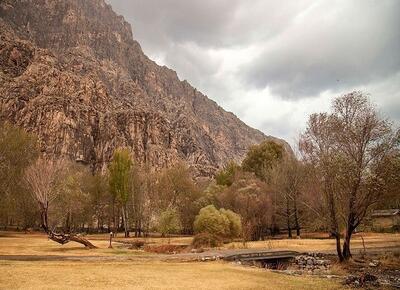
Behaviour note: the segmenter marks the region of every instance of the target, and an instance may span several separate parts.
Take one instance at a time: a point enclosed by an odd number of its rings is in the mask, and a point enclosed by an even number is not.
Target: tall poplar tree
[[[131,191],[131,184],[130,180],[133,164],[129,150],[125,149],[117,149],[114,153],[113,159],[111,163],[109,168],[110,174],[109,182],[110,188],[111,193],[116,200],[120,203],[121,207],[124,227],[125,237],[129,237],[129,229],[127,205],[128,201]]]

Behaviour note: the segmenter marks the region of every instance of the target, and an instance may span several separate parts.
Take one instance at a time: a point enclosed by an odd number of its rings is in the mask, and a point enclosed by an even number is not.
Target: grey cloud
[[[205,77],[209,78],[218,71],[221,64],[221,60],[214,57],[206,50],[199,47],[194,44],[188,44],[184,45],[178,44],[172,44],[168,49],[165,54],[164,62],[169,63],[174,63],[174,68],[179,72],[177,73],[184,76],[199,85]]]
[[[109,0],[115,10],[124,15],[132,21],[135,35],[139,40],[143,40],[151,48],[156,49],[161,43],[162,47],[167,42],[181,43],[184,42],[195,42],[199,45],[208,46],[211,44],[216,45],[222,45],[226,38],[221,37],[228,28],[238,8],[239,0],[221,0],[217,1],[213,0],[196,1],[178,0],[165,0],[161,1],[153,0],[137,0],[133,1],[119,0]]]
[[[134,37],[139,41],[146,55],[177,71],[179,77],[188,81],[208,96],[268,134],[291,138],[298,135],[298,127],[303,127],[311,110],[319,112],[322,96],[333,96],[356,89],[371,93],[372,98],[386,114],[400,123],[399,83],[400,67],[400,0],[338,0],[326,1],[304,0],[251,0],[105,0],[112,5],[114,10],[132,24]],[[268,106],[268,97],[274,97],[277,113],[274,117],[267,115],[260,110],[251,110],[250,106]],[[287,106],[302,106],[308,109],[293,112],[297,117],[283,116],[287,110]],[[242,98],[257,96],[253,101]],[[311,106],[309,100],[317,100]]]
[[[382,80],[400,70],[400,29],[400,1],[382,1],[382,5],[376,5],[377,1],[347,1],[341,6],[329,10],[329,2],[324,2],[305,15],[305,19],[298,19],[297,23],[277,38],[266,43],[262,54],[243,67],[244,74],[238,75],[246,84],[259,89],[269,87],[273,93],[284,98],[300,98],[306,96],[315,96],[326,90],[339,91],[345,89],[351,90],[354,86]]]
[[[367,87],[366,91],[370,93],[370,96],[373,102],[377,104],[378,109],[380,110],[384,117],[389,118],[393,121],[395,126],[400,127],[400,72],[391,77],[379,83],[374,84]]]
[[[282,138],[293,144],[296,143],[296,139],[295,141],[296,136],[293,136],[293,131],[297,131],[295,130],[299,128],[294,127],[288,122],[286,122],[282,120],[267,120],[269,121],[265,121],[260,125],[260,129],[265,132],[268,132],[268,134],[279,138]],[[284,116],[287,117],[287,118],[282,118],[285,119],[290,118],[290,116]]]
[[[295,1],[287,0],[280,1],[278,6],[274,0],[254,0],[250,2],[242,0],[137,0],[130,1],[122,0],[107,0],[117,12],[125,16],[133,25],[135,37],[142,43],[144,47],[153,50],[164,48],[171,43],[178,43],[195,42],[198,46],[216,48],[234,46],[245,46],[252,42],[276,35],[287,27],[293,17],[310,4],[313,0],[299,0]]]

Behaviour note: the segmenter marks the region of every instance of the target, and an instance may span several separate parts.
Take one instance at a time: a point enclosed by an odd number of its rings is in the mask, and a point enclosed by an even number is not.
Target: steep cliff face
[[[50,155],[64,155],[89,164],[96,168],[101,168],[111,159],[114,149],[120,147],[127,147],[131,149],[137,161],[141,163],[147,162],[156,168],[168,166],[180,159],[187,161],[202,176],[212,175],[215,170],[231,159],[240,161],[249,146],[268,138],[260,132],[247,126],[231,113],[225,111],[185,81],[180,81],[175,72],[165,67],[160,67],[143,54],[139,44],[133,39],[131,27],[102,0],[0,0],[0,82],[0,119],[10,121],[38,135],[43,153]]]

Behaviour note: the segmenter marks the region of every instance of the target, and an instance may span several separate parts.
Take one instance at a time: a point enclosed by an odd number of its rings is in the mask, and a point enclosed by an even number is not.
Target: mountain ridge
[[[209,176],[230,160],[241,161],[250,145],[269,139],[287,145],[285,141],[264,134],[257,130],[249,127],[232,113],[224,111],[218,104],[194,88],[186,81],[181,81],[174,70],[158,65],[144,54],[139,44],[133,37],[131,26],[106,3],[102,0],[69,0],[65,1],[29,0],[1,0],[0,7],[2,42],[0,56],[2,60],[1,71],[1,87],[0,120],[9,121],[37,134],[44,155],[65,155],[89,164],[95,168],[103,168],[111,158],[113,150],[118,147],[129,147],[139,163],[147,163],[156,168],[168,166],[180,159],[184,160],[202,176]]]

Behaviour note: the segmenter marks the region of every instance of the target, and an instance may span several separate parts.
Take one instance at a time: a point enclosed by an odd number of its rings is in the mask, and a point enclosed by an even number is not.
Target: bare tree
[[[216,198],[218,206],[231,210],[238,214],[242,217],[243,227],[243,237],[245,242],[249,240],[257,240],[264,239],[268,229],[272,230],[273,223],[272,218],[273,213],[272,208],[272,204],[271,191],[268,185],[255,176],[253,173],[239,171],[235,174],[232,186],[225,188],[221,188],[221,191],[216,194]]]
[[[271,184],[274,192],[276,192],[278,209],[277,211],[279,215],[283,216],[287,225],[288,233],[288,237],[292,238],[292,229],[296,229],[296,236],[300,238],[300,200],[304,185],[305,171],[302,164],[293,156],[288,156],[271,170]]]
[[[163,170],[158,176],[156,189],[157,193],[157,203],[156,207],[162,212],[170,208],[175,208],[179,215],[182,227],[181,232],[184,234],[193,234],[193,224],[195,217],[201,208],[196,201],[201,197],[201,193],[198,187],[194,182],[189,168],[182,162],[178,162],[173,166]]]
[[[300,148],[305,159],[314,165],[322,187],[326,208],[328,212],[331,233],[336,239],[338,256],[341,261],[348,260],[351,256],[350,245],[351,237],[355,229],[360,225],[371,206],[377,202],[384,189],[383,179],[386,169],[385,158],[393,153],[398,143],[399,133],[394,133],[389,122],[381,118],[366,96],[359,92],[354,92],[338,98],[333,102],[333,112],[329,114],[325,113],[312,115],[309,120],[308,126],[300,141]],[[341,250],[341,225],[344,229],[344,237],[343,250]]]
[[[65,244],[71,241],[74,241],[82,244],[89,248],[97,248],[85,238],[72,234],[57,233],[50,229],[48,216],[49,214],[49,207],[53,201],[57,198],[59,192],[57,189],[57,184],[62,172],[65,168],[65,163],[62,161],[53,161],[40,158],[37,161],[26,169],[24,178],[31,190],[32,195],[34,199],[38,204],[41,216],[41,226],[51,240],[61,244]]]

